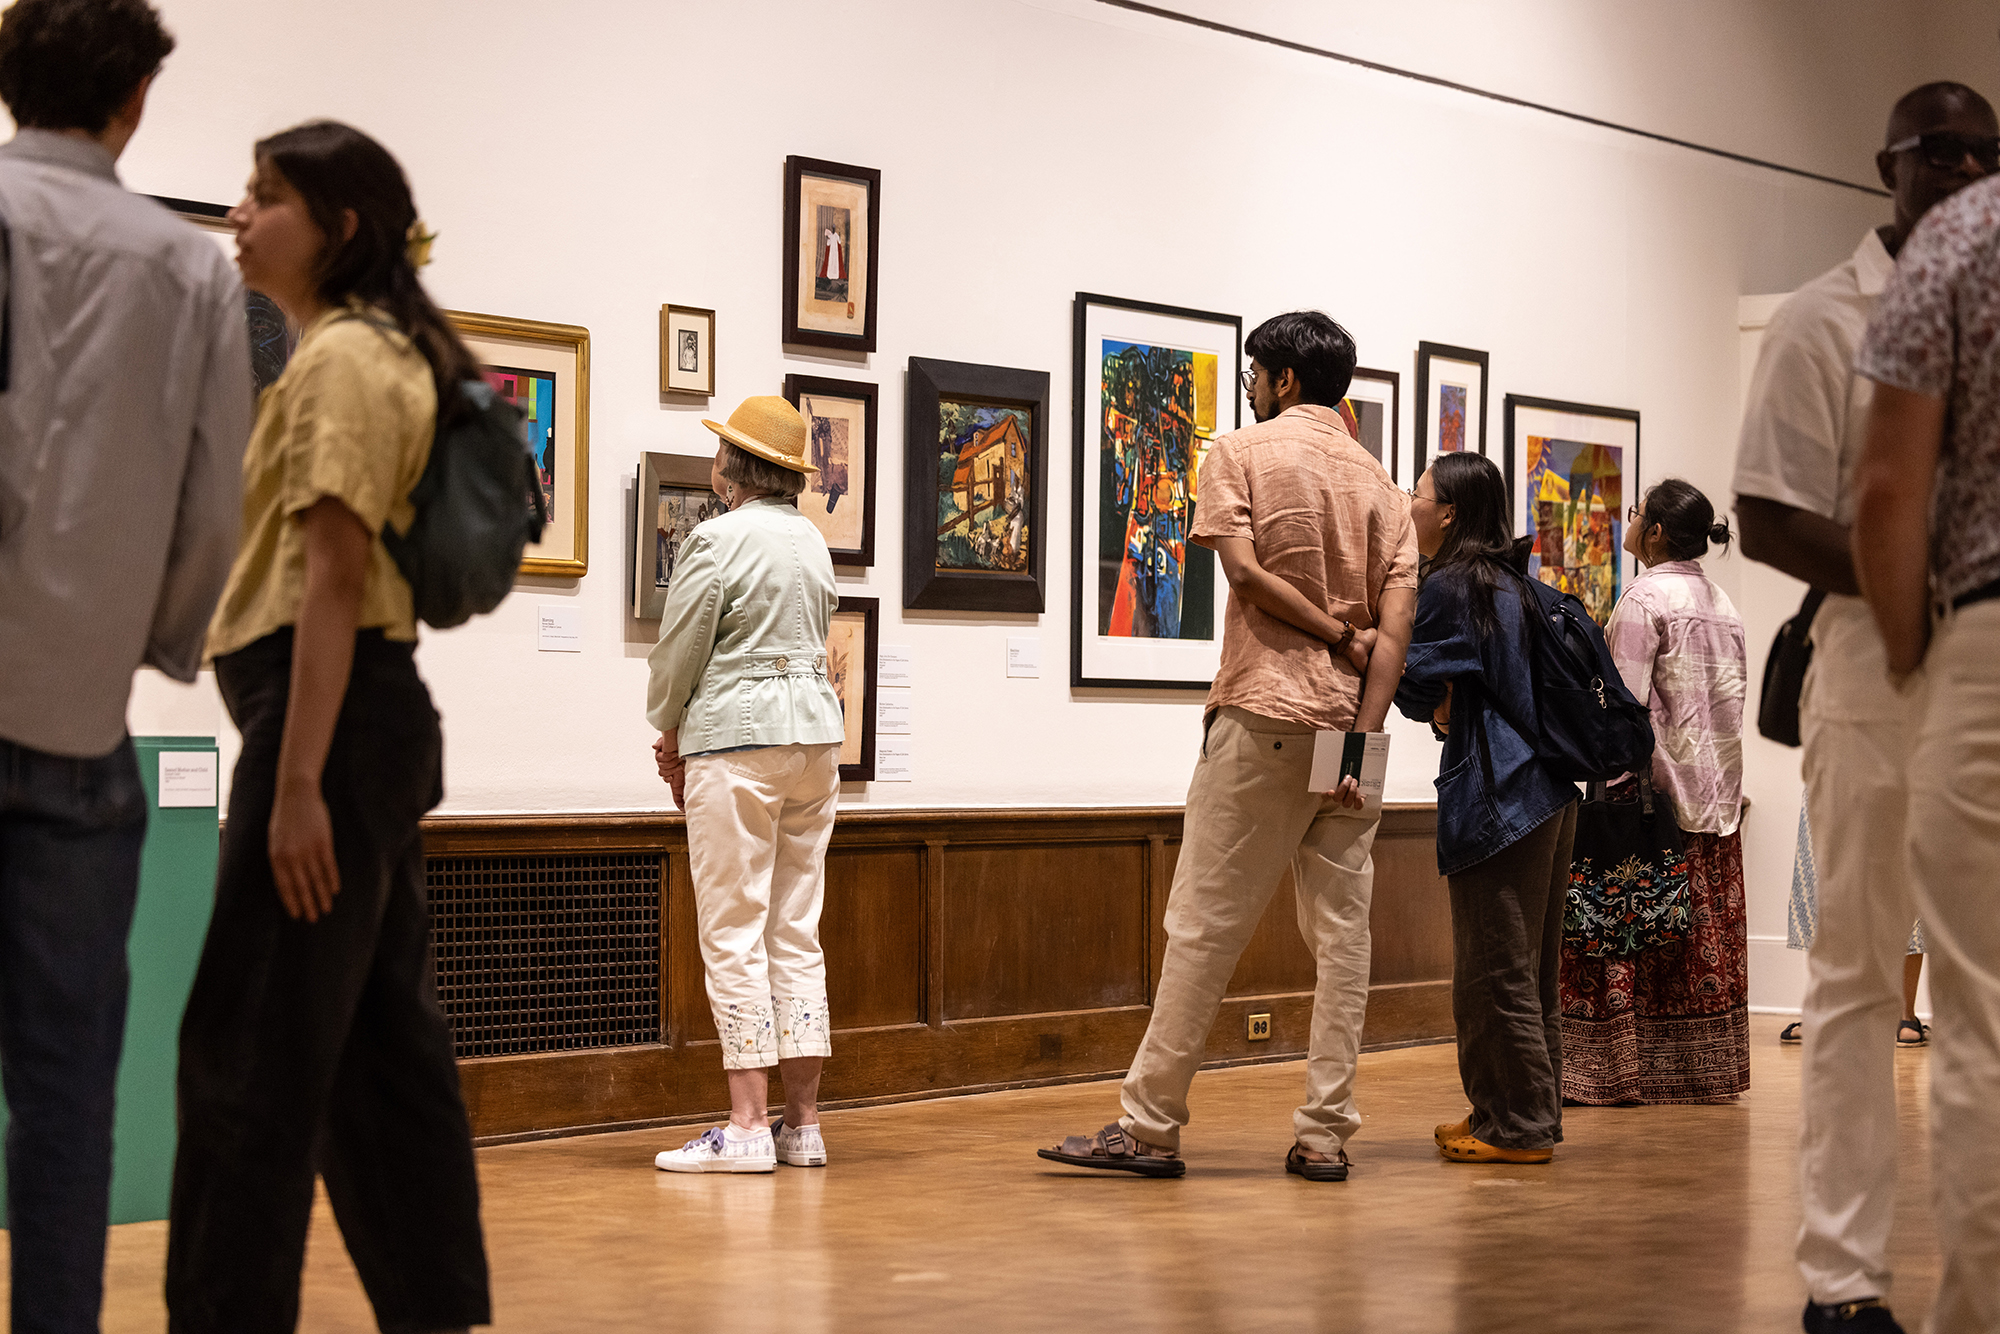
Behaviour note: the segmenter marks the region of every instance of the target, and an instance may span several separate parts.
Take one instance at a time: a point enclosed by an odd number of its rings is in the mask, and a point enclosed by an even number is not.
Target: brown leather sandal
[[[1057,1147],[1037,1149],[1037,1157],[1076,1167],[1123,1171],[1146,1177],[1175,1178],[1184,1175],[1187,1164],[1174,1152],[1145,1145],[1129,1136],[1116,1121],[1092,1136],[1068,1136]]]

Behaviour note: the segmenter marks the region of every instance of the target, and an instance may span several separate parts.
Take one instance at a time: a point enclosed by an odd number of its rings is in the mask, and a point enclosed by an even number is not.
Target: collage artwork
[[[936,567],[938,571],[1027,572],[1030,566],[1029,495],[1030,467],[1029,448],[1033,427],[1030,409],[944,400],[939,405],[938,525]]]
[[[849,301],[849,265],[850,209],[822,204],[816,207],[817,238],[814,246],[816,258],[813,295],[816,300],[842,303]]]
[[[1217,354],[1106,338],[1101,347],[1098,634],[1112,637],[1193,640],[1214,640],[1214,557],[1209,550],[1191,543],[1198,471],[1216,432],[1219,361]]]
[[[1392,464],[1387,451],[1388,431],[1386,427],[1388,406],[1376,400],[1349,397],[1342,400],[1338,409],[1344,427],[1350,436],[1387,468]]]
[[[556,512],[557,488],[555,434],[556,377],[548,372],[488,366],[484,376],[496,393],[521,411],[543,492],[547,513],[552,519]]]
[[[1624,513],[1624,451],[1623,447],[1582,443],[1529,435],[1526,442],[1526,533],[1535,539],[1528,571],[1543,582],[1577,596],[1600,626],[1606,624],[1620,594]]]
[[[654,585],[663,589],[669,586],[681,546],[699,523],[726,511],[726,504],[710,490],[662,485],[659,489],[657,509]]]

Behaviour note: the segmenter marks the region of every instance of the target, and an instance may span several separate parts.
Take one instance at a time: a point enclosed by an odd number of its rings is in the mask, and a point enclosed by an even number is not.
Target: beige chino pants
[[[2000,1334],[2000,601],[1985,601],[1944,618],[1937,626],[1920,683],[1921,721],[1909,770],[1908,844],[1912,876],[1928,949],[1935,1028],[1930,1047],[1933,1201],[1945,1265],[1927,1328],[1934,1334]]]
[[[818,933],[824,893],[824,861],[834,822],[839,788],[838,745],[793,745],[689,757],[685,787],[690,866],[707,988],[727,1070],[769,1067],[782,1059],[831,1055],[824,964]]]
[[[1308,1059],[1306,1102],[1293,1113],[1296,1140],[1309,1149],[1334,1156],[1359,1127],[1352,1084],[1369,986],[1372,847],[1379,816],[1343,808],[1308,789],[1314,731],[1226,706],[1212,716],[1189,789],[1182,847],[1166,914],[1168,944],[1147,1030],[1122,1089],[1123,1129],[1143,1142],[1179,1150],[1181,1127],[1190,1120],[1186,1099],[1228,982],[1288,863],[1294,871],[1299,928],[1318,965]]]

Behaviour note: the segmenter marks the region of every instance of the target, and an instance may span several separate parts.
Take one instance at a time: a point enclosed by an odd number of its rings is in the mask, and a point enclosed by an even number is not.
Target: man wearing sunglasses
[[[1904,955],[1915,910],[1905,839],[1907,795],[1903,759],[1918,722],[1910,698],[1890,687],[1885,644],[1860,593],[1850,539],[1858,498],[1856,478],[1874,385],[1854,370],[1864,333],[1906,240],[1931,208],[2000,166],[2000,126],[1988,101],[1965,85],[1935,82],[1904,95],[1892,111],[1876,167],[1892,196],[1893,220],[1867,233],[1850,259],[1801,288],[1779,309],[1766,331],[1743,423],[1734,487],[1744,554],[1795,576],[1826,595],[1813,621],[1814,656],[1799,712],[1816,877],[1818,922],[1810,950],[1803,1013],[1800,1266],[1808,1291],[1806,1331],[1898,1331],[1885,1302],[1890,1278],[1887,1250],[1894,1209],[1897,1138],[1895,1042],[1903,1007]]]

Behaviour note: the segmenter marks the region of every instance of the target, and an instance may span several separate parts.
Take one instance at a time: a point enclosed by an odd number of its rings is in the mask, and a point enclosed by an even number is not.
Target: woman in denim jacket
[[[1449,886],[1454,944],[1453,1005],[1462,1082],[1472,1109],[1466,1119],[1438,1126],[1434,1137],[1447,1160],[1475,1162],[1547,1163],[1561,1137],[1561,1052],[1558,968],[1578,795],[1574,784],[1552,777],[1510,718],[1531,729],[1538,717],[1531,672],[1532,597],[1515,559],[1505,484],[1493,463],[1475,454],[1442,454],[1410,493],[1418,546],[1431,563],[1419,595],[1415,628],[1396,702],[1405,715],[1430,721],[1445,743],[1438,780],[1438,865]]]
[[[703,422],[722,437],[711,482],[730,510],[698,525],[679,552],[651,664],[647,720],[663,734],[655,746],[660,771],[686,815],[700,944],[731,1097],[730,1123],[655,1158],[669,1172],[770,1172],[779,1156],[795,1167],[826,1164],[815,1102],[821,1067],[830,1050],[823,957],[818,938],[826,856],[839,792],[838,753],[845,732],[840,702],[826,676],[826,642],[838,595],[826,542],[794,503],[808,472],[806,422],[784,398],[746,399],[726,424]],[[767,1124],[768,1070],[780,1068],[786,1100],[785,1116],[775,1128]]]

